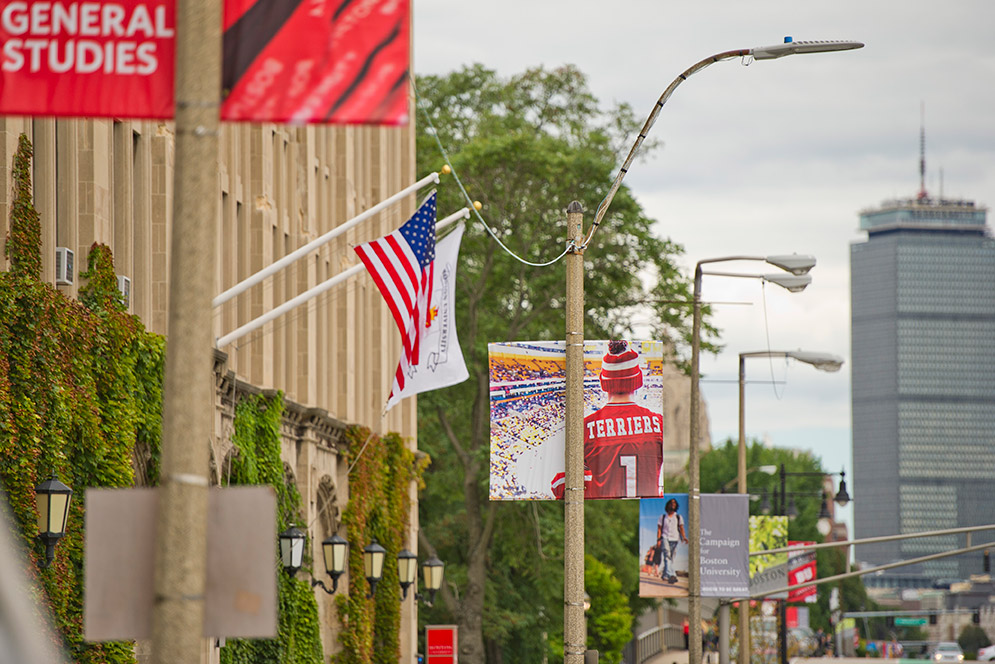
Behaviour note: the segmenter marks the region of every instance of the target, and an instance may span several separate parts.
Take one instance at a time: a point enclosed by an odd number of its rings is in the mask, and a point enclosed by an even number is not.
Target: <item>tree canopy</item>
[[[422,546],[446,561],[446,584],[435,607],[422,613],[428,622],[452,621],[460,626],[461,660],[470,664],[553,661],[562,659],[562,604],[563,509],[556,502],[488,502],[489,440],[488,342],[564,339],[565,270],[561,261],[542,268],[512,258],[478,222],[471,222],[463,239],[458,270],[457,325],[470,379],[461,385],[419,396],[419,444],[432,458],[420,504]],[[625,105],[604,110],[587,88],[585,77],[574,68],[532,69],[507,79],[477,64],[443,76],[418,77],[419,104],[427,113],[435,130],[419,132],[417,149],[419,172],[438,170],[444,162],[439,143],[471,197],[484,203],[483,215],[496,237],[514,253],[532,263],[544,263],[564,251],[566,236],[566,206],[575,199],[583,205],[587,224],[611,185],[621,150],[628,147],[639,124]],[[685,355],[690,332],[690,281],[675,265],[681,246],[657,235],[653,223],[623,185],[585,254],[585,338],[625,338],[639,321],[641,335],[666,341],[675,362]],[[589,591],[593,604],[616,608],[619,597],[633,612],[639,610],[637,544],[638,503],[634,501],[593,501],[587,505],[587,553],[605,567],[597,567],[597,582]],[[591,623],[590,643],[614,644],[624,612],[611,609],[602,627]],[[444,179],[439,191],[440,216],[466,205],[459,188]]]

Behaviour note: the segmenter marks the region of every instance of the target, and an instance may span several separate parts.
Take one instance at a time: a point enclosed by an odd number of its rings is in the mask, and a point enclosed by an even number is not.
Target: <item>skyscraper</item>
[[[995,242],[986,224],[986,209],[971,201],[929,197],[922,185],[916,198],[889,201],[860,213],[860,228],[868,232],[868,239],[851,245],[852,423],[856,539],[995,523]],[[885,585],[928,585],[936,579],[963,579],[981,571],[982,555],[978,553],[933,560],[911,568],[898,568],[870,581]],[[877,565],[966,546],[966,537],[962,534],[858,546],[856,560]],[[993,531],[972,535],[975,544],[995,538]]]

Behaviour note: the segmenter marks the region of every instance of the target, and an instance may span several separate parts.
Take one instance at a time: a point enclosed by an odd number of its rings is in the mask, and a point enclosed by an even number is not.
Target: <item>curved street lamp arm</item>
[[[580,248],[583,249],[587,247],[618,190],[625,175],[641,145],[655,122],[662,108],[678,86],[690,76],[716,62],[750,55],[752,49],[739,49],[719,53],[704,59],[693,65],[675,78],[662,94],[645,122],[620,169],[608,193],[597,209],[594,219]]]

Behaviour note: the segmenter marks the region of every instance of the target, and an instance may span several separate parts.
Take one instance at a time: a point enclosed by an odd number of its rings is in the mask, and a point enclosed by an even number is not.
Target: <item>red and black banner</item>
[[[408,122],[408,86],[410,27],[409,0],[226,0],[224,14],[224,43],[221,120],[233,121],[400,125]]]

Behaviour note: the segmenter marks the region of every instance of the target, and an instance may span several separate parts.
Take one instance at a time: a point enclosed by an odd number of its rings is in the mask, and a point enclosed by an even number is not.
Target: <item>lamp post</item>
[[[825,477],[840,474],[841,480],[834,500],[842,507],[846,506],[851,500],[845,482],[845,470],[839,473],[823,472],[786,471],[783,462],[779,468],[779,483],[780,489],[779,496],[775,495],[776,512],[791,519],[797,516],[797,509],[794,503],[794,495],[786,491],[786,478],[790,476],[811,477]],[[779,600],[779,622],[778,626],[779,656],[780,664],[788,664],[787,651],[786,606],[786,600]],[[823,490],[819,517],[819,521],[828,523],[829,517],[827,497]],[[761,511],[769,513],[769,506],[765,496]],[[787,502],[790,496],[791,502]]]
[[[48,568],[54,559],[54,548],[57,542],[64,536],[72,493],[71,489],[60,481],[53,471],[50,478],[42,482],[35,488],[38,519],[38,537],[44,543],[46,551],[45,560],[41,564],[41,568]]]
[[[739,393],[738,470],[737,477],[739,494],[747,493],[745,417],[745,384],[746,360],[750,358],[791,358],[813,366],[820,371],[835,372],[841,368],[844,359],[832,354],[797,350],[798,351],[756,351],[739,353]],[[749,664],[750,646],[749,615],[749,606],[741,604],[739,618],[739,629],[740,649],[739,664]],[[719,664],[728,664],[723,661]]]
[[[689,535],[689,595],[688,599],[689,617],[689,663],[698,664],[701,660],[700,545],[699,430],[699,370],[702,278],[705,274],[739,278],[753,278],[777,284],[792,292],[800,292],[812,281],[808,273],[816,263],[815,257],[794,254],[789,256],[733,256],[701,260],[695,266],[693,301],[691,380],[689,412],[690,416],[689,457],[689,509],[688,513]],[[743,273],[706,271],[701,267],[708,264],[732,261],[761,261],[785,270],[790,274],[770,274],[766,275]],[[729,609],[723,604],[724,612]]]
[[[666,102],[680,84],[696,73],[717,62],[738,58],[768,60],[794,54],[825,52],[863,48],[863,43],[852,41],[795,41],[787,36],[782,44],[720,52],[698,62],[677,76],[663,92],[650,113],[619,170],[606,196],[597,209],[592,225],[582,241],[582,211],[579,203],[573,202],[568,209],[568,253],[566,261],[566,385],[564,587],[564,664],[581,664],[586,650],[582,595],[584,591],[583,566],[584,551],[583,500],[578,508],[571,505],[571,496],[583,491],[583,309],[583,253],[601,222],[642,144]],[[692,633],[698,637],[689,654],[691,664],[699,664],[701,657],[700,605],[695,597],[694,604],[699,620],[691,625]],[[581,412],[575,413],[571,403],[576,400],[576,394],[580,394]],[[700,320],[696,320],[695,339],[700,333]],[[696,318],[700,316],[699,304],[696,298],[695,307]],[[696,507],[698,497],[696,492],[691,503]],[[692,570],[696,581],[699,571]],[[692,409],[698,409],[692,399]],[[692,428],[698,429],[692,418]],[[692,352],[697,356],[696,344]],[[570,352],[579,346],[579,352]]]

